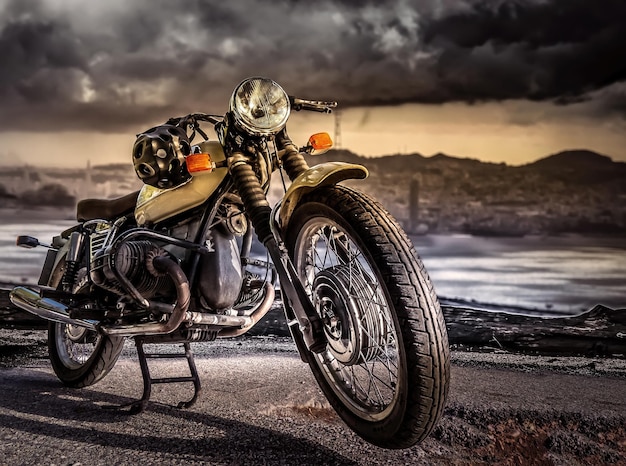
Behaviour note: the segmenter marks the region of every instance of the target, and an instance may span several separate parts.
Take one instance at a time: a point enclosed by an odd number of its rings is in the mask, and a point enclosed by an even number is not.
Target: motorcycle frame
[[[303,153],[293,144],[284,127],[276,136],[264,137],[245,136],[236,130],[232,131],[232,115],[228,112],[222,121],[214,122],[217,135],[224,150],[230,176],[225,177],[212,194],[199,206],[194,208],[200,216],[200,222],[194,241],[181,240],[156,232],[153,227],[170,225],[188,211],[152,225],[131,228],[112,239],[109,255],[110,267],[119,283],[128,296],[141,308],[163,312],[171,312],[171,306],[152,300],[147,300],[115,266],[115,255],[121,245],[131,239],[144,238],[181,247],[191,251],[191,256],[182,267],[191,289],[195,288],[201,256],[208,252],[203,243],[216,218],[219,208],[229,193],[235,193],[240,197],[250,227],[244,235],[240,251],[240,261],[245,266],[248,262],[254,232],[268,252],[280,282],[283,307],[289,328],[303,361],[308,362],[308,352],[320,353],[326,349],[327,342],[322,322],[305,289],[290,258],[282,236],[287,227],[290,217],[303,194],[327,185],[332,185],[349,178],[366,178],[367,170],[360,165],[337,163],[326,163],[310,168],[304,158]],[[292,182],[282,201],[272,211],[266,196],[271,174],[278,169],[284,170]],[[79,252],[71,238],[75,231],[84,236],[87,224],[101,221],[89,220],[63,232],[62,236],[70,239],[56,251],[55,265],[72,251],[75,256]],[[123,216],[107,222],[118,228],[129,218]],[[268,140],[273,141],[276,150],[272,153],[268,145]],[[87,253],[83,243],[80,247],[83,254]],[[88,273],[91,265],[87,259]]]

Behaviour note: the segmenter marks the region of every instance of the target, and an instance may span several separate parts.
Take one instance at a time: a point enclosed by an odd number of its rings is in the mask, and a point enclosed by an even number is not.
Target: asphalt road
[[[475,464],[533,462],[548,464],[626,464],[626,361],[520,357],[498,354],[455,353],[452,371],[452,383],[447,412],[430,439],[410,450],[390,451],[373,447],[351,433],[329,408],[306,365],[300,361],[290,342],[270,338],[196,345],[197,362],[204,387],[197,405],[182,411],[174,405],[192,395],[190,385],[154,385],[152,400],[142,414],[131,416],[101,407],[125,403],[141,396],[142,382],[133,347],[129,345],[109,376],[94,386],[79,390],[64,388],[54,376],[46,360],[37,357],[19,361],[19,366],[0,368],[0,464],[90,465],[95,464],[333,464]],[[150,362],[155,376],[167,376],[184,373],[183,363],[158,360]]]

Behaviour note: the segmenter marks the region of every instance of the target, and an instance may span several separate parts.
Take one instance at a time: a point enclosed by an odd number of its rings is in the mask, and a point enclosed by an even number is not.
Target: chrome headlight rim
[[[230,100],[229,110],[232,115],[235,125],[247,133],[253,136],[271,136],[276,134],[284,128],[289,117],[291,108],[288,95],[281,86],[270,78],[255,76],[243,80],[234,90]],[[242,104],[240,92],[247,86],[254,87],[255,83],[266,87],[265,92],[253,97],[263,96],[267,97],[269,91],[277,92],[278,96],[274,103],[277,107],[280,113],[275,115],[274,121],[268,122],[264,125],[259,125],[259,119],[254,119],[249,113],[250,109],[245,109]]]

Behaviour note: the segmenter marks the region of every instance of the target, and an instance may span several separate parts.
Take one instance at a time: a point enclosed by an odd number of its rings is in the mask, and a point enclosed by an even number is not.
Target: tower
[[[334,142],[334,148],[337,149],[341,149],[342,144],[341,137],[341,111],[337,109],[333,111],[335,115]]]
[[[77,191],[77,200],[82,199],[86,199],[91,195],[93,191],[92,184],[93,184],[92,179],[92,170],[90,161],[88,158],[86,165],[84,173],[84,177],[79,184]]]
[[[419,193],[420,185],[418,177],[414,176],[410,182],[409,193],[409,232],[414,234],[418,232],[419,212]]]

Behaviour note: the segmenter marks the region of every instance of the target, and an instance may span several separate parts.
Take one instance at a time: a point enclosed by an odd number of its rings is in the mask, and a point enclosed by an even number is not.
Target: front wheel
[[[384,448],[407,448],[425,439],[442,414],[449,385],[449,350],[445,325],[440,307],[429,278],[411,242],[398,224],[382,206],[366,195],[342,186],[315,190],[304,197],[292,215],[286,234],[288,248],[300,279],[323,322],[328,343],[326,351],[309,356],[313,373],[328,400],[347,425],[367,441]]]

